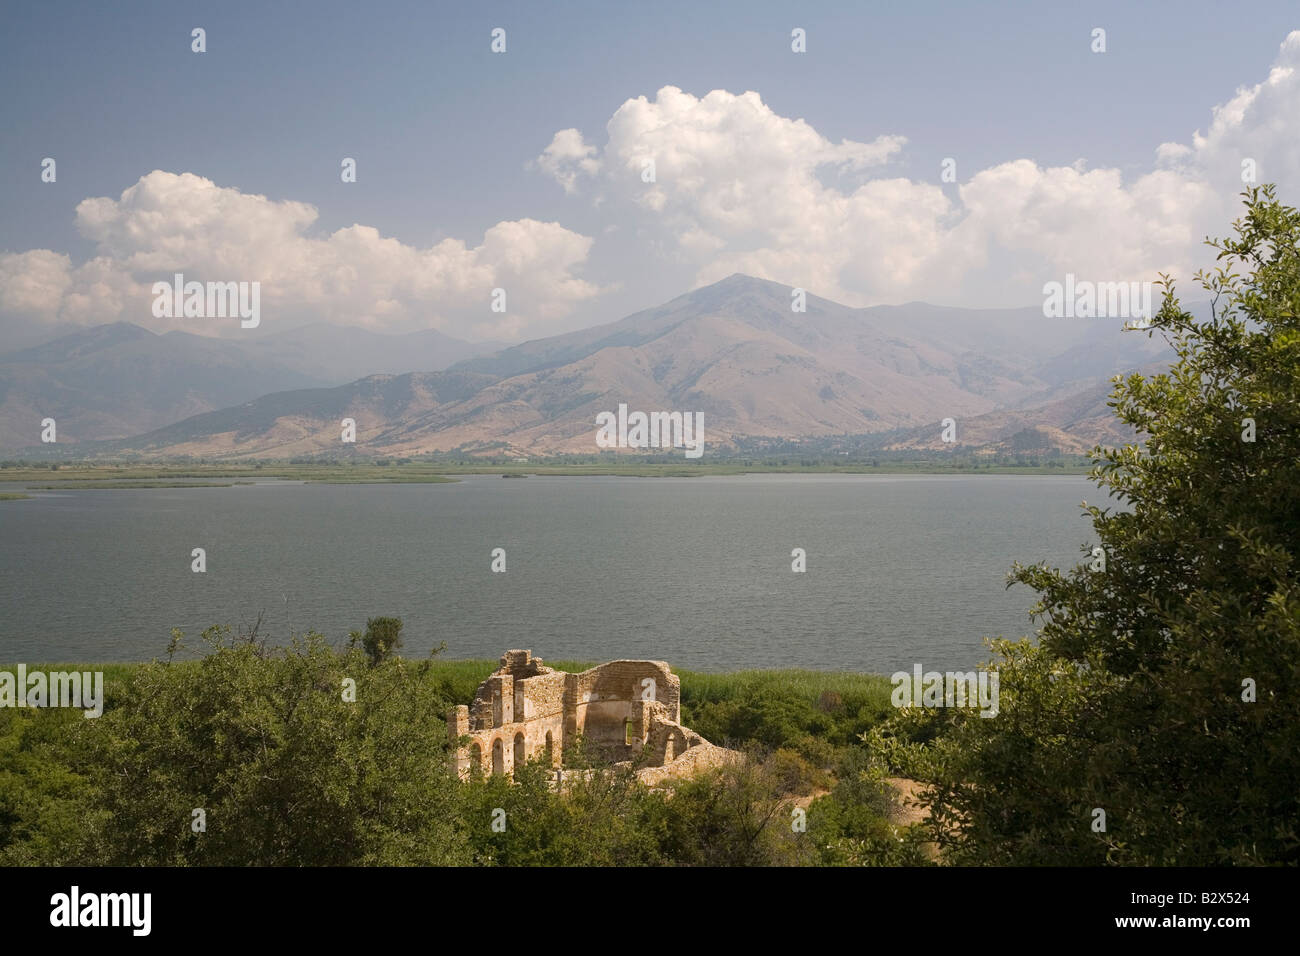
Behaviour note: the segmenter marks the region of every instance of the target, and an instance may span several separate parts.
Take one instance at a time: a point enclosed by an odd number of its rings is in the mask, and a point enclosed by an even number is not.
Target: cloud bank
[[[805,122],[777,115],[754,93],[713,92],[699,98],[670,86],[624,103],[608,121],[604,146],[588,143],[577,129],[559,130],[536,164],[571,193],[583,194],[629,218],[672,256],[693,268],[700,285],[738,271],[811,289],[854,305],[942,298],[969,305],[1030,304],[1040,295],[1042,283],[1068,272],[1110,281],[1149,281],[1161,270],[1187,279],[1206,259],[1204,236],[1221,235],[1238,212],[1244,162],[1253,161],[1257,181],[1294,187],[1300,177],[1300,30],[1288,35],[1266,80],[1214,108],[1208,132],[1155,147],[1151,171],[1127,181],[1117,168],[1044,167],[1025,157],[956,176],[955,196],[941,185],[939,169],[926,181],[884,175],[882,169],[906,147],[902,136],[882,136],[870,143],[832,143]],[[653,182],[643,172],[653,160]]]
[[[1135,177],[1078,163],[1050,168],[1020,157],[974,172],[958,167],[954,184],[889,174],[907,148],[903,135],[833,143],[803,120],[779,116],[754,92],[713,91],[699,98],[672,86],[624,102],[607,121],[604,144],[590,143],[578,129],[560,129],[531,165],[577,201],[593,203],[612,229],[636,236],[652,254],[687,267],[701,285],[738,271],[798,286],[855,305],[923,299],[976,306],[1021,305],[1040,301],[1043,284],[1069,273],[1096,281],[1144,281],[1169,271],[1188,292],[1191,274],[1210,260],[1203,237],[1224,234],[1238,211],[1244,168],[1252,168],[1258,182],[1276,182],[1289,202],[1300,179],[1300,30],[1288,35],[1263,82],[1237,90],[1187,142],[1156,144],[1150,170]],[[0,254],[0,322],[96,324],[116,320],[226,334],[238,326],[194,328],[194,320],[154,320],[150,286],[181,271],[189,281],[261,281],[263,328],[314,319],[393,331],[434,326],[459,336],[513,339],[551,334],[573,311],[611,288],[582,277],[594,240],[555,223],[523,218],[491,225],[477,245],[450,238],[428,248],[413,247],[360,223],[323,236],[312,235],[318,212],[310,204],[244,193],[196,175],[154,170],[114,198],[87,198],[76,207],[76,227],[96,248],[91,259],[77,266],[66,254],[44,249]],[[495,288],[506,289],[506,312],[490,309]]]
[[[0,311],[34,320],[92,324],[125,319],[156,329],[171,326],[211,333],[227,329],[193,329],[195,319],[157,320],[151,315],[151,284],[181,271],[189,281],[260,281],[264,325],[273,329],[279,320],[317,319],[383,330],[444,326],[457,334],[512,339],[571,311],[575,304],[598,294],[600,288],[577,275],[590,253],[592,240],[556,224],[527,219],[500,222],[488,229],[477,247],[451,238],[423,250],[383,236],[373,226],[353,225],[317,239],[308,233],[319,215],[312,205],[248,194],[190,173],[176,174],[155,169],[116,198],[88,198],[77,205],[76,222],[80,234],[95,243],[96,255],[78,267],[66,255],[43,249],[0,256]],[[492,289],[505,289],[505,312],[492,312]]]

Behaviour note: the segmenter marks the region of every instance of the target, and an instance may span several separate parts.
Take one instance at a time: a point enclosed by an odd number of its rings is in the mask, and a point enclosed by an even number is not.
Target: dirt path
[[[926,813],[920,804],[919,797],[924,788],[922,784],[914,780],[898,777],[886,778],[886,782],[898,792],[899,811],[894,818],[894,822],[903,825],[910,825],[926,819]]]

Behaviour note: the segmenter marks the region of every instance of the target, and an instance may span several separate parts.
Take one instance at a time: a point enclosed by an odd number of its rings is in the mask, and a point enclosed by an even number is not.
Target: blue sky
[[[78,227],[77,204],[90,197],[117,197],[152,170],[203,177],[220,188],[316,208],[302,236],[318,239],[357,223],[419,251],[451,238],[476,248],[495,224],[536,219],[590,240],[588,250],[520,266],[577,276],[590,288],[562,293],[508,272],[521,291],[518,324],[492,325],[474,312],[478,293],[438,286],[396,292],[376,279],[348,305],[375,328],[435,324],[467,337],[531,337],[602,321],[663,301],[735,265],[857,304],[918,298],[982,306],[1032,305],[1040,282],[1071,266],[1059,255],[1047,264],[1029,261],[1048,241],[1008,238],[1018,227],[986,219],[979,238],[948,234],[982,200],[959,192],[976,173],[1025,159],[1042,169],[1114,169],[1135,209],[1125,213],[1110,199],[1084,205],[1078,218],[1125,232],[1148,205],[1198,205],[1200,219],[1165,223],[1164,234],[1223,223],[1224,207],[1167,187],[1130,194],[1162,143],[1187,143],[1238,90],[1265,82],[1300,14],[1294,3],[1252,3],[1248,18],[1210,3],[965,4],[425,3],[44,3],[9,7],[0,44],[5,136],[0,140],[0,254],[52,250],[77,268],[96,255],[113,259],[143,282],[140,261],[165,269],[166,244],[144,251],[125,212],[115,240]],[[692,207],[734,186],[742,203],[778,205],[791,194],[766,175],[747,184],[723,162],[702,164],[718,181],[684,192],[661,172],[661,209],[648,208],[626,182],[605,179],[619,157],[606,153],[606,125],[627,100],[655,95],[669,85],[698,100],[713,90],[754,91],[782,124],[801,119],[829,144],[906,137],[868,170],[816,164],[810,173],[821,187],[849,196],[867,179],[915,183],[909,194],[862,195],[858,209],[809,223],[810,242],[792,233],[793,211],[772,222],[735,223]],[[1256,148],[1250,132],[1297,122],[1277,105],[1297,105],[1289,86],[1242,129],[1245,154],[1276,146],[1260,175],[1287,188],[1300,162],[1274,135]],[[557,132],[575,128],[602,163],[570,193],[536,162]],[[0,306],[12,322],[133,319],[136,302],[91,308],[2,296]],[[1079,267],[1113,279],[1177,262],[1182,254],[1157,238],[1121,261],[1080,254]],[[1220,147],[1191,177],[1228,202],[1240,190]],[[892,236],[890,217],[867,224],[863,209],[910,209],[936,202],[935,189],[950,202]],[[893,248],[905,249],[889,276],[853,264]],[[776,163],[760,123],[750,131],[758,168]],[[694,106],[685,101],[679,144],[692,142]],[[343,156],[358,159],[358,182],[339,182]],[[957,183],[938,182],[943,157],[957,159]],[[12,260],[0,279],[14,282],[35,260]],[[791,28],[807,30],[808,53],[791,53]],[[493,27],[507,29],[507,53],[488,50]],[[40,182],[40,161],[57,159],[57,183]],[[207,53],[190,52],[190,29],[207,32]],[[1106,53],[1089,50],[1094,26],[1107,31]],[[366,296],[401,302],[396,312],[366,306]],[[175,267],[204,272],[206,259],[179,257]],[[854,247],[842,262],[821,267],[832,248]],[[823,209],[828,195],[810,193],[799,200]]]

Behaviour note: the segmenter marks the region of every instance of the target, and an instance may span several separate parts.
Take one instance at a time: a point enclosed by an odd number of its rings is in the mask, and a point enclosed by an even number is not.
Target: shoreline
[[[31,465],[0,467],[0,485],[28,485],[24,490],[34,490],[205,487],[223,487],[268,479],[323,484],[395,484],[454,483],[460,475],[481,475],[508,478],[537,477],[639,477],[656,478],[733,477],[749,475],[834,475],[967,476],[1007,475],[1087,477],[1093,466],[1062,461],[1050,464],[1020,465],[977,463],[908,462],[796,465],[773,463],[684,465],[658,462],[641,464],[597,464],[441,463],[257,464],[244,467],[227,465],[99,465],[75,464],[40,467]]]

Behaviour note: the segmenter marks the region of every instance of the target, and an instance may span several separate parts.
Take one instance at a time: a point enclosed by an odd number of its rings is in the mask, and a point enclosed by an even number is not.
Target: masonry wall
[[[511,774],[518,763],[536,759],[550,749],[550,764],[560,766],[563,750],[563,719],[557,714],[552,717],[504,724],[502,726],[469,733],[470,742],[456,753],[456,767],[461,776],[467,776],[476,761],[484,774],[499,773]]]
[[[549,751],[551,766],[561,766],[565,749],[580,735],[601,754],[616,760],[627,759],[647,747],[650,761],[671,761],[702,738],[679,726],[680,682],[665,662],[620,660],[603,664],[579,674],[568,674],[546,667],[527,650],[511,650],[501,657],[501,667],[479,686],[472,705],[456,707],[448,716],[448,733],[454,744],[467,736],[468,744],[453,751],[456,771],[465,777],[476,764],[486,773],[511,773],[517,764]]]
[[[466,776],[476,764],[484,774],[513,772],[515,766],[549,752],[551,764],[558,765],[562,759],[564,726],[563,703],[565,674],[544,666],[528,652],[511,650],[502,656],[499,669],[480,685],[471,706],[454,708],[448,717],[448,732],[453,744],[453,765],[460,776]],[[465,746],[458,746],[458,740],[469,737]]]

